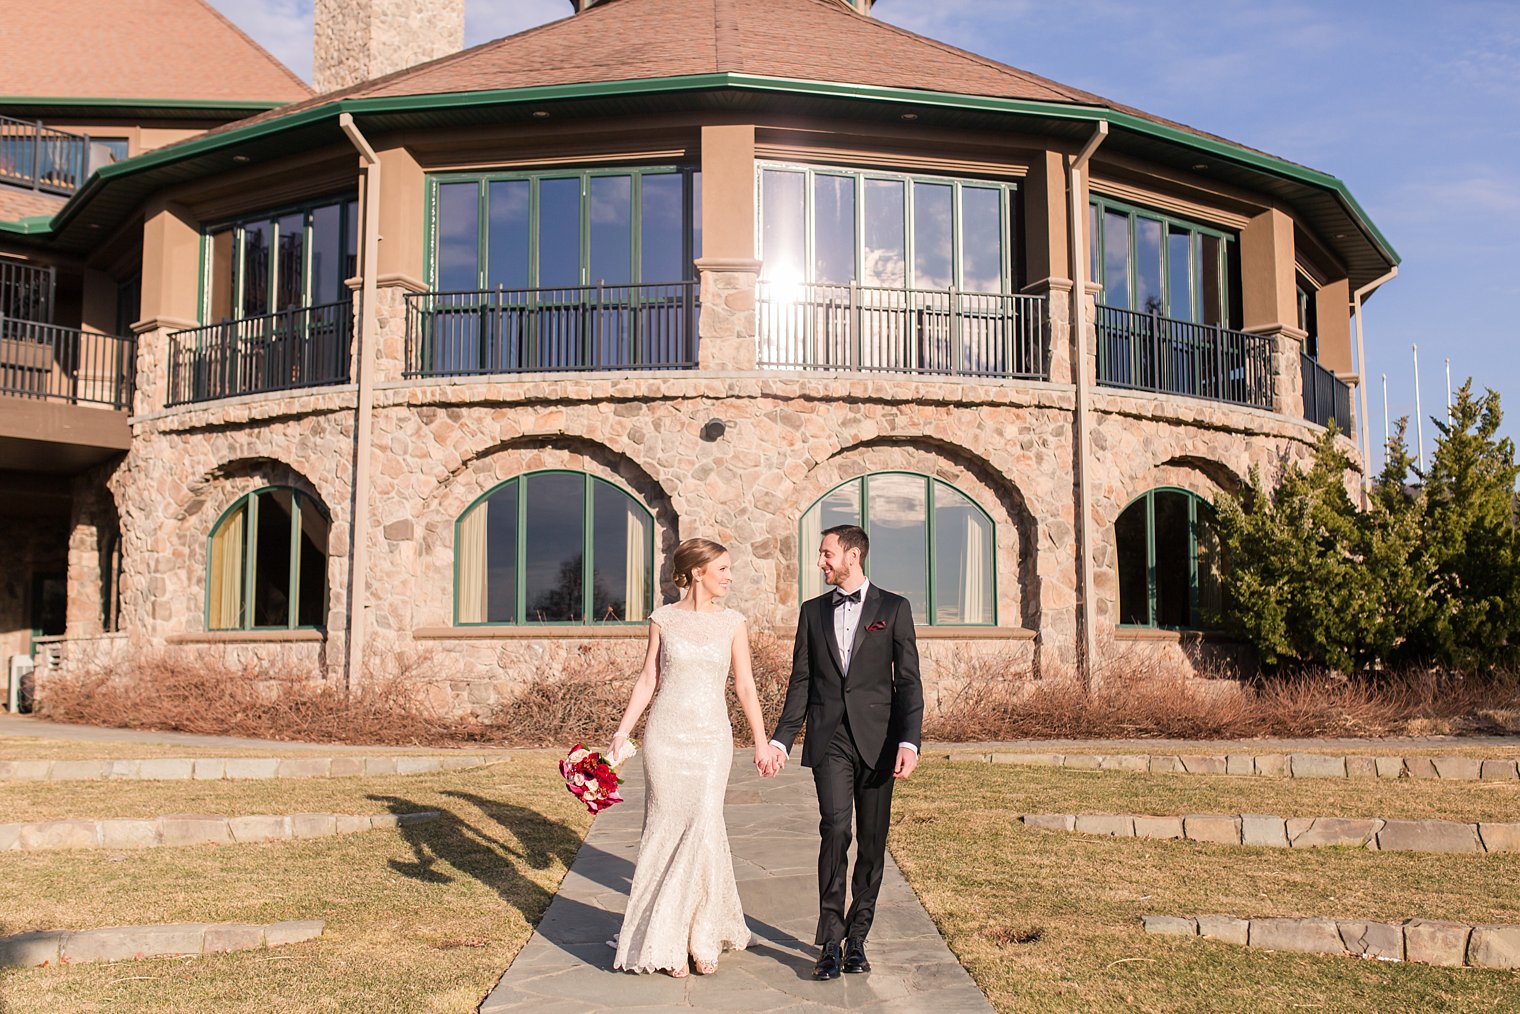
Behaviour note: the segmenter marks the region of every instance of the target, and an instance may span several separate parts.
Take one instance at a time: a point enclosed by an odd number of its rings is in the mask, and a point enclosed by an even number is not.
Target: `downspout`
[[[367,624],[367,566],[370,505],[372,426],[374,399],[374,350],[379,340],[376,310],[379,241],[381,162],[349,113],[341,113],[338,124],[358,152],[364,170],[363,237],[358,355],[358,378],[353,495],[350,530],[350,570],[345,690],[351,690],[362,671]]]
[[[1363,463],[1361,484],[1363,508],[1367,509],[1371,478],[1370,437],[1368,427],[1365,358],[1363,335],[1363,301],[1366,295],[1397,276],[1398,270],[1396,265],[1383,275],[1354,291],[1353,302],[1356,324],[1356,356],[1358,373],[1360,440]]]
[[[1078,673],[1085,686],[1092,686],[1092,667],[1096,652],[1096,634],[1093,615],[1092,592],[1094,579],[1090,535],[1090,498],[1088,486],[1088,469],[1090,413],[1086,350],[1086,294],[1088,257],[1086,230],[1087,215],[1083,200],[1082,174],[1093,154],[1109,133],[1109,122],[1100,120],[1085,145],[1070,163],[1069,174],[1072,298],[1071,329],[1071,361],[1075,385],[1076,445],[1074,457],[1076,497],[1076,535],[1079,560],[1078,617],[1080,631],[1078,647]]]

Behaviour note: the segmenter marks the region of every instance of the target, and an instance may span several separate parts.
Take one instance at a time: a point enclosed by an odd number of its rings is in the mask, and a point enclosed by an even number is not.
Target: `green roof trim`
[[[55,227],[65,224],[82,197],[112,180],[324,121],[346,112],[356,115],[391,113],[690,91],[735,89],[896,103],[1033,116],[1093,123],[1108,121],[1113,127],[1183,146],[1333,193],[1391,265],[1401,263],[1397,252],[1339,178],[1292,162],[1105,106],[1002,98],[879,86],[846,84],[733,73],[708,74],[479,91],[363,98],[337,98],[284,115],[207,134],[101,168],[52,219]]]
[[[29,216],[19,220],[11,221],[0,220],[0,231],[24,235],[36,235],[45,234],[52,231],[51,224],[53,216]]]

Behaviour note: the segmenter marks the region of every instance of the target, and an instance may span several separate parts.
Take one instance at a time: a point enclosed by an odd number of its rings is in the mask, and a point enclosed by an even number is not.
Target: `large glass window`
[[[1158,315],[1184,321],[1232,327],[1233,238],[1220,230],[1097,196],[1091,202],[1088,227],[1093,279],[1104,287],[1099,302],[1108,307]]]
[[[273,214],[260,215],[209,229],[206,239],[202,313],[205,322],[218,322],[301,308],[347,302],[352,297],[346,281],[357,273],[357,202],[351,198],[338,198]]]
[[[670,168],[541,172],[436,177],[433,206],[432,272],[436,289],[449,292],[471,292],[489,289],[523,289],[681,282],[694,278],[693,261],[700,256],[700,180],[697,171]]]
[[[1317,286],[1303,274],[1298,274],[1296,283],[1297,327],[1306,334],[1304,341],[1304,352],[1311,358],[1318,360],[1317,307]]]
[[[475,502],[456,524],[456,621],[459,625],[636,622],[646,619],[653,605],[653,519],[631,495],[608,482],[579,472],[535,472],[508,480]]]
[[[1014,277],[1013,234],[1017,193],[1011,184],[780,165],[760,168],[760,230],[763,280],[780,284],[811,283],[841,285],[857,282],[865,287],[946,290],[952,287],[974,292],[1011,292]]]
[[[804,599],[822,594],[826,586],[815,562],[823,531],[839,524],[855,524],[865,528],[871,541],[865,572],[872,581],[909,599],[917,621],[935,625],[992,625],[996,622],[994,567],[995,531],[991,519],[967,496],[948,484],[914,473],[883,472],[851,480],[823,496],[802,517],[799,550],[802,592]]]
[[[241,499],[220,518],[210,537],[207,601],[207,629],[215,630],[317,628],[325,625],[328,520],[317,501],[292,488],[277,487],[260,490]]]
[[[1219,546],[1212,505],[1191,493],[1173,488],[1148,491],[1130,504],[1116,522],[1119,591],[1119,621],[1120,625],[1182,629],[1198,629],[1217,625],[1222,611]]]

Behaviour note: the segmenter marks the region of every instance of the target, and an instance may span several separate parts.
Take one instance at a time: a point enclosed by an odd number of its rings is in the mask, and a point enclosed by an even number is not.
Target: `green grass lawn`
[[[1520,924],[1520,855],[1462,856],[1327,849],[1295,851],[1082,836],[1025,829],[1012,818],[1019,812],[1267,812],[1288,815],[1446,816],[1453,819],[1516,818],[1520,793],[1512,784],[1504,794],[1478,784],[1258,779],[1030,769],[928,760],[913,779],[899,785],[890,845],[895,857],[951,946],[1000,1011],[1496,1011],[1520,1011],[1520,974],[1275,953],[1204,941],[1149,937],[1138,926],[1142,913],[1260,916],[1324,916],[1393,920],[1420,917]]]
[[[166,812],[247,813],[445,811],[442,820],[395,831],[376,831],[311,841],[258,845],[0,854],[0,932],[172,922],[267,922],[308,917],[328,920],[320,941],[272,950],[206,957],[7,971],[0,979],[0,1009],[10,1014],[29,1012],[332,1011],[471,1012],[526,941],[577,851],[590,820],[561,784],[551,753],[524,753],[505,764],[444,775],[209,783],[6,783],[8,819],[40,819],[46,816],[151,816]]]

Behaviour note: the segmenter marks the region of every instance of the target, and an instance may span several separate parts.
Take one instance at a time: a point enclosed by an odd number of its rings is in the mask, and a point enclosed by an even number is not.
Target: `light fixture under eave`
[[[1196,163],[1191,166],[1192,171],[1205,171],[1209,169],[1209,165],[1205,163]]]
[[[919,114],[911,112],[907,112],[900,114],[900,118],[905,121],[915,121],[919,118]]]
[[[234,154],[232,157],[232,161],[239,164],[246,164],[252,161],[251,156],[244,154]]]
[[[535,118],[540,119],[545,119],[550,118],[551,115],[549,111],[545,110],[534,110],[531,115]]]

